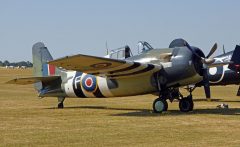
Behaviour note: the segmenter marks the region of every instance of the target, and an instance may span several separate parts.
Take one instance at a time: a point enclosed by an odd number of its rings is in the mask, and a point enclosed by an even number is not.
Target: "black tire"
[[[187,97],[191,103],[190,111],[193,111],[194,105],[193,101],[192,96],[189,96]]]
[[[168,104],[166,100],[159,98],[158,98],[154,100],[153,104],[152,108],[153,106],[153,112],[156,113],[162,113],[163,111],[167,111],[168,107]]]
[[[166,100],[163,100],[164,104],[164,108],[163,111],[167,111],[168,109],[168,104]]]
[[[58,109],[63,109],[64,108],[64,104],[63,103],[59,103],[58,105]]]
[[[179,101],[179,108],[181,112],[188,112],[193,110],[194,105],[193,101],[191,97],[186,97],[188,98],[184,98]]]

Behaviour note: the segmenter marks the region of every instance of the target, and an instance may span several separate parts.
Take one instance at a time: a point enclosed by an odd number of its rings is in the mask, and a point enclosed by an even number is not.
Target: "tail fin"
[[[232,57],[230,61],[234,63],[230,64],[229,64],[228,68],[235,71],[239,72],[240,68],[240,46],[238,45],[236,45],[235,50],[233,52]]]
[[[32,48],[33,66],[33,72],[34,76],[40,77],[44,76],[48,76],[55,75],[56,69],[55,67],[48,64],[46,63],[49,61],[53,60],[53,59],[47,48],[48,47],[45,47],[44,43],[40,42],[36,43],[35,43]]]
[[[44,43],[40,42],[36,43],[35,43],[32,48],[33,66],[33,71],[34,77],[44,77],[53,76],[57,76],[56,71],[57,69],[57,73],[59,72],[57,68],[54,66],[48,64],[49,61],[53,60],[53,59],[47,48],[48,47],[45,47]],[[39,91],[40,91],[44,88],[44,84],[42,81],[34,84],[35,89]],[[49,84],[48,85],[49,87]]]

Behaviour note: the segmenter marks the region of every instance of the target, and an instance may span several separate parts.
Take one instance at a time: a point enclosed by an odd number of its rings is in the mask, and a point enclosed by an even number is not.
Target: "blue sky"
[[[117,48],[128,44],[135,53],[137,49],[136,45],[138,41],[143,40],[147,41],[154,47],[167,47],[172,40],[176,38],[184,38],[192,45],[198,46],[206,53],[216,41],[220,45],[217,54],[222,53],[222,45],[225,44],[226,51],[234,49],[235,45],[240,43],[240,21],[239,16],[240,12],[239,8],[240,4],[240,0],[143,0],[123,0],[119,1],[107,0],[90,0],[86,1],[76,0],[43,0],[39,1],[35,0],[0,0],[0,60],[5,60],[16,61],[27,60],[31,61],[31,48],[34,43],[41,41],[48,47],[54,58],[81,53],[91,55],[104,56],[106,52],[105,47],[105,43],[107,40],[109,48]]]

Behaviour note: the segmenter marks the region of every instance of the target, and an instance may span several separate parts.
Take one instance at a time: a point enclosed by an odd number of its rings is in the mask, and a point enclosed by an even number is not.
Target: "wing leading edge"
[[[89,74],[102,76],[106,76],[110,78],[116,78],[140,75],[145,74],[147,74],[159,71],[161,68],[162,70],[162,65],[145,64],[137,62],[113,59],[99,57],[86,55],[79,54],[77,55],[64,57],[64,58],[57,59],[49,62],[49,64],[59,67],[61,67],[67,70],[72,70],[82,72]]]

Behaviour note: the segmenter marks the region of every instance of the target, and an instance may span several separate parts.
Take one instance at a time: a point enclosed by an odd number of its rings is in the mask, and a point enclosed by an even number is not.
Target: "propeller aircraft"
[[[122,50],[118,50],[111,54],[111,57],[100,57],[80,54],[61,58],[55,60],[54,61],[47,48],[43,43],[39,42],[33,45],[32,49],[33,59],[33,77],[19,78],[14,79],[8,82],[10,84],[33,84],[38,93],[39,97],[58,97],[58,108],[62,108],[64,107],[63,103],[66,97],[89,98],[101,98],[114,97],[131,96],[152,93],[158,93],[158,97],[153,103],[153,112],[160,113],[168,109],[167,99],[171,102],[176,99],[179,100],[179,105],[180,111],[185,112],[192,111],[194,106],[192,98],[192,89],[189,88],[189,96],[183,96],[179,91],[179,87],[181,87],[202,82],[207,91],[209,87],[209,82],[207,66],[214,66],[215,59],[211,58],[210,57],[217,48],[216,43],[212,48],[207,56],[205,56],[201,49],[189,45],[184,39],[176,39],[171,42],[169,48],[158,49],[154,49],[149,45],[143,44],[144,48],[141,54],[133,56],[129,47],[127,46]]]
[[[215,62],[213,63],[218,64],[219,64],[219,66],[213,67],[209,66],[208,71],[208,77],[210,82],[210,86],[218,86],[235,84],[238,85],[240,84],[240,46],[238,45],[236,45],[235,49],[232,51],[225,53],[225,52],[222,54],[215,57],[214,58]],[[211,96],[210,89],[207,94],[206,92],[206,98],[210,98]],[[240,96],[240,86],[237,93],[237,96]]]

